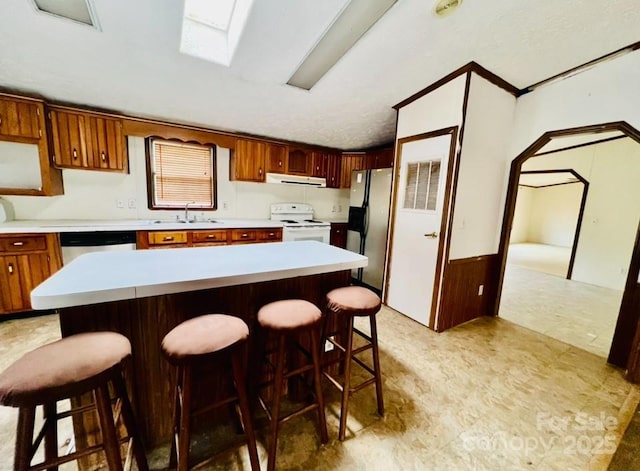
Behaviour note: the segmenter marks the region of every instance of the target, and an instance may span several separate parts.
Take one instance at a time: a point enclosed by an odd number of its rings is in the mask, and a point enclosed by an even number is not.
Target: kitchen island
[[[314,241],[246,245],[145,251],[92,253],[84,255],[67,265],[32,291],[31,300],[35,309],[55,309],[59,310],[62,335],[67,336],[83,332],[106,330],[117,331],[128,337],[132,344],[133,358],[130,379],[138,422],[146,446],[151,447],[170,441],[172,393],[175,372],[161,355],[160,344],[165,334],[184,320],[208,313],[225,313],[240,317],[248,323],[251,333],[255,332],[257,311],[262,305],[279,299],[302,298],[322,307],[325,294],[331,289],[350,284],[351,269],[367,266],[367,257]],[[95,424],[86,413],[83,419],[75,422],[77,439],[80,446],[95,443]],[[203,393],[202,401],[209,399],[220,389],[215,373],[202,374],[203,384],[197,389]],[[255,364],[256,357],[251,355],[250,364]],[[75,400],[81,403],[89,399]]]

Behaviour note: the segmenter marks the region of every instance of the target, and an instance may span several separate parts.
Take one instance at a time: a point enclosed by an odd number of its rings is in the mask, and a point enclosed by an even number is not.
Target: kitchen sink
[[[199,220],[195,221],[177,220],[153,220],[148,223],[153,224],[209,224],[218,223],[218,221],[214,220]]]

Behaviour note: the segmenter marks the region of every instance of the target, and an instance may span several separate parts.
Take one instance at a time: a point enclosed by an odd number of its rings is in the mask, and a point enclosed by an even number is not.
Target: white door
[[[451,134],[402,143],[399,165],[398,191],[395,204],[395,216],[391,246],[386,302],[392,308],[424,325],[429,323],[436,269],[443,205],[443,201],[451,141]]]

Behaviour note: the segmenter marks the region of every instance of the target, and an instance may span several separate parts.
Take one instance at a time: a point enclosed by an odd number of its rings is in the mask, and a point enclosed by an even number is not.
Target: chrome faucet
[[[188,223],[189,221],[189,217],[188,213],[189,205],[194,204],[195,204],[195,201],[192,201],[185,204],[185,208],[184,219],[185,223]]]

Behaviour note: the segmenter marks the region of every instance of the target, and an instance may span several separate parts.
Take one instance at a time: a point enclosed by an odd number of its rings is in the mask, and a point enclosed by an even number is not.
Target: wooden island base
[[[323,308],[326,293],[332,289],[348,285],[351,277],[350,269],[336,272],[204,290],[109,302],[100,304],[63,308],[59,309],[62,335],[66,337],[77,333],[106,330],[118,332],[128,337],[132,344],[133,358],[131,369],[128,375],[137,421],[146,447],[151,448],[169,442],[171,434],[171,408],[175,371],[163,357],[160,348],[163,337],[178,324],[190,318],[210,313],[223,313],[237,316],[246,321],[250,328],[252,339],[249,357],[249,368],[259,364],[260,345],[256,345],[256,313],[262,305],[277,300],[297,298],[307,300]],[[99,442],[99,427],[90,414],[85,414],[74,421],[76,440],[79,448]],[[197,379],[201,400],[211,401],[213,396],[225,386],[216,379],[215,372],[203,372]],[[92,465],[86,460],[80,463],[81,469],[89,469]],[[86,403],[87,398],[74,399],[75,404]]]

